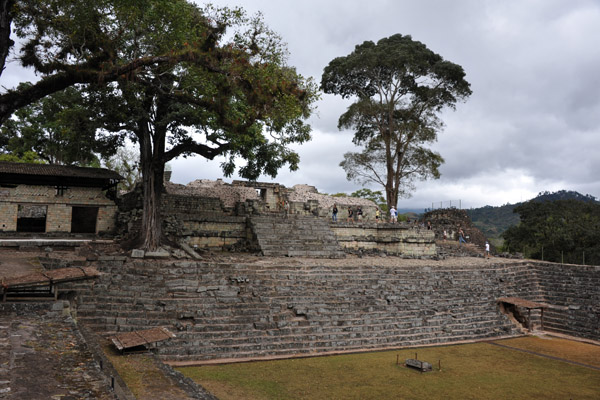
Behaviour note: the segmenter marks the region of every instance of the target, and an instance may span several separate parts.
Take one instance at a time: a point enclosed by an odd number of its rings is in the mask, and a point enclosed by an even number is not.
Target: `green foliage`
[[[447,61],[418,41],[413,41],[411,37],[397,34],[374,43],[369,40],[358,46],[347,56],[333,59],[322,74],[321,87],[324,92],[338,94],[345,98],[356,99],[339,119],[338,128],[354,129],[353,143],[363,147],[362,152],[345,154],[340,166],[346,171],[347,179],[363,184],[373,183],[384,186],[387,206],[396,205],[399,196],[408,197],[414,188],[414,181],[439,177],[439,167],[444,161],[441,156],[425,147],[437,140],[437,134],[443,126],[437,115],[446,107],[454,108],[457,102],[466,98],[471,94],[470,85],[464,78],[465,74],[462,67]]]
[[[57,92],[18,110],[15,114],[15,118],[8,121],[0,129],[0,152],[9,153],[20,157],[29,152],[33,152],[50,164],[89,166],[99,166],[97,155],[106,156],[115,152],[116,148],[120,143],[119,137],[108,137],[103,135],[97,130],[99,126],[95,119],[97,113],[89,103],[84,92],[77,87],[69,87],[63,91]]]
[[[585,260],[585,264],[600,265],[600,204],[593,202],[584,202],[576,200],[558,200],[556,201],[530,201],[517,206],[514,211],[520,215],[520,221],[519,225],[511,227],[502,235],[505,240],[505,246],[512,252],[522,252],[526,257],[550,261],[580,264]]]
[[[15,162],[25,163],[42,164],[46,164],[46,161],[40,158],[36,152],[30,151],[26,151],[20,156],[13,153],[4,153],[0,154],[0,161]]]
[[[381,191],[373,191],[367,188],[363,188],[351,193],[350,197],[364,198],[373,201],[383,212],[387,212],[388,210],[387,206],[386,201]]]
[[[493,239],[500,239],[503,232],[504,232],[510,227],[518,224],[519,220],[519,215],[514,212],[514,208],[518,205],[511,204],[507,204],[499,207],[487,206],[479,208],[467,210],[466,211],[473,224],[482,231],[486,238]]]
[[[492,240],[495,246],[502,245],[502,234],[510,227],[519,224],[519,214],[514,212],[514,208],[523,203],[507,204],[498,207],[488,206],[467,210],[466,211],[475,226],[483,232],[486,237]],[[538,202],[570,199],[584,201],[595,201],[594,197],[590,195],[583,195],[577,192],[571,191],[561,190],[553,193],[547,191],[539,193],[532,201]]]

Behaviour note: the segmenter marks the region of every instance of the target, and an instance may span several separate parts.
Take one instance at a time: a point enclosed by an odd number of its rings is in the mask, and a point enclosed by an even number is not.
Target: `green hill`
[[[502,241],[501,234],[511,226],[518,224],[520,219],[518,214],[513,212],[514,208],[522,203],[515,204],[507,204],[495,207],[491,206],[484,206],[484,207],[466,210],[473,224],[484,233],[486,237],[493,241],[495,245],[500,245]],[[561,190],[553,193],[547,191],[539,193],[532,201],[541,202],[546,201],[567,200],[572,199],[587,202],[598,202],[594,196],[589,195],[583,195],[574,191]]]

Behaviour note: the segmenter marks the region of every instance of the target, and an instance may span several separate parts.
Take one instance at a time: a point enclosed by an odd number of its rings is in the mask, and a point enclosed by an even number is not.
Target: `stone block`
[[[145,254],[145,258],[160,259],[165,259],[170,257],[170,253],[167,251],[163,249],[158,249],[157,251],[147,252]]]
[[[144,250],[140,249],[133,249],[131,252],[131,257],[134,258],[144,258],[145,254]]]

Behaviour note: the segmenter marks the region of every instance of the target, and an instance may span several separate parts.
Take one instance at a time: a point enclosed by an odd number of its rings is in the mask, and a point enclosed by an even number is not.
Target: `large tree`
[[[144,191],[143,236],[142,246],[147,249],[157,249],[162,238],[160,208],[165,163],[180,156],[198,155],[210,159],[220,156],[224,157],[223,170],[227,176],[235,172],[237,159],[245,160],[237,173],[244,178],[255,179],[263,173],[274,176],[284,164],[296,170],[299,160],[298,155],[287,147],[292,143],[302,143],[310,138],[310,127],[302,121],[310,115],[317,91],[314,84],[298,75],[294,69],[285,65],[286,51],[279,38],[264,25],[260,17],[248,18],[239,10],[200,10],[192,4],[184,3],[162,21],[161,28],[168,31],[170,35],[145,35],[135,38],[146,47],[171,48],[173,40],[183,40],[202,49],[197,55],[199,59],[156,66],[138,74],[135,79],[119,79],[115,83],[90,94],[97,107],[97,116],[104,130],[118,134],[128,134],[140,147],[140,166]]]
[[[160,208],[165,163],[173,158],[198,154],[206,158],[225,157],[222,167],[227,176],[235,172],[237,158],[246,160],[237,173],[242,177],[255,178],[264,173],[274,176],[279,168],[287,164],[294,170],[299,162],[298,155],[287,147],[292,143],[300,143],[310,138],[310,127],[304,123],[316,98],[316,87],[285,64],[286,53],[279,37],[266,28],[260,18],[248,19],[241,10],[202,10],[185,0],[101,0],[91,3],[81,0],[16,0],[11,17],[18,36],[24,43],[18,57],[21,65],[33,67],[43,78],[26,89],[13,89],[0,96],[0,122],[5,121],[12,112],[50,94],[80,83],[86,102],[103,130],[117,136],[128,135],[139,144],[142,179],[144,190],[143,247],[152,251],[159,246],[162,238]]]
[[[437,115],[446,107],[454,108],[457,102],[466,98],[471,94],[470,85],[465,79],[465,73],[462,67],[446,60],[409,36],[397,34],[374,43],[369,40],[357,46],[351,54],[333,59],[325,69],[321,81],[321,88],[326,93],[336,94],[355,100],[339,119],[338,128],[350,128],[355,130],[353,143],[364,148],[359,153],[346,153],[341,164],[349,179],[362,183],[375,183],[385,187],[387,206],[396,206],[399,196],[409,196],[414,179],[439,178],[438,168],[443,161],[442,157],[425,146],[437,140],[437,134],[443,126]]]

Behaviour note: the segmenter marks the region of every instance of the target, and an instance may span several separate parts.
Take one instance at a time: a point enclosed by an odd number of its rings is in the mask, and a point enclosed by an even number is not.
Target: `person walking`
[[[459,245],[462,245],[460,244],[465,243],[466,245],[466,241],[464,237],[464,233],[462,229],[463,228],[459,228],[459,233],[458,231],[459,239]]]

